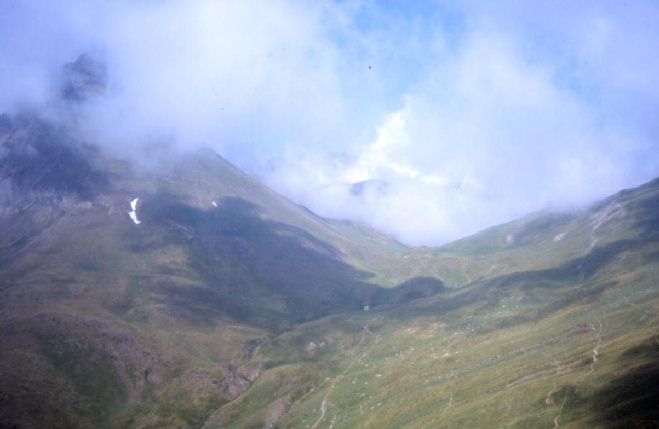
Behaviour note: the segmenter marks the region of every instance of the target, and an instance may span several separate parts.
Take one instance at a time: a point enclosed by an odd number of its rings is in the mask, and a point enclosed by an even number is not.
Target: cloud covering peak
[[[235,2],[164,0],[78,2],[58,0],[46,3],[29,0],[0,3],[0,111],[53,105],[58,70],[84,52],[97,52],[108,65],[105,95],[86,104],[82,114],[89,132],[105,145],[131,150],[133,146],[165,142],[183,147],[207,144],[297,201],[326,216],[345,217],[364,221],[410,244],[438,244],[539,209],[574,207],[659,175],[659,126],[659,6],[654,2],[555,2],[539,4],[509,0],[494,7],[481,2],[423,1],[404,3],[380,1],[247,1]]]

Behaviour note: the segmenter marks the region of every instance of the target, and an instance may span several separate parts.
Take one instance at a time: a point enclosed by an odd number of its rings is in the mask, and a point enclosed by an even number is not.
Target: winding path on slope
[[[599,350],[601,345],[602,335],[606,329],[606,325],[602,323],[602,319],[598,318],[596,320],[599,325],[598,333],[597,334],[596,343],[592,351],[592,359],[589,372],[583,376],[582,380],[586,378],[593,373],[595,368],[595,364],[599,361]]]
[[[554,423],[554,428],[552,429],[558,429],[559,427],[559,421],[562,414],[563,409],[567,401],[568,397],[568,392],[566,389],[565,394],[565,395],[558,412],[553,421]]]
[[[595,368],[595,364],[599,361],[598,357],[602,339],[602,337],[607,327],[606,322],[603,324],[601,319],[605,317],[605,313],[601,318],[596,318],[599,328],[597,332],[596,343],[592,351],[592,360],[589,372],[583,376],[581,380],[583,380],[593,373]],[[568,398],[568,392],[566,389],[563,400],[559,408],[558,412],[553,421],[554,423],[554,429],[558,429],[561,416]],[[553,388],[548,394],[545,402],[549,405],[555,405],[552,397],[552,393],[556,393],[556,384],[554,380],[553,384]]]
[[[327,409],[327,405],[329,396],[337,384],[343,377],[352,367],[357,360],[358,356],[355,349],[352,353],[353,356],[348,366],[339,374],[331,381],[330,386],[328,390],[323,397],[320,409],[321,413],[318,419],[314,423],[311,427],[311,429],[316,429],[325,417]],[[367,326],[363,326],[361,333],[361,338],[357,346],[357,348],[362,346],[367,334],[370,335],[376,335],[371,332]]]

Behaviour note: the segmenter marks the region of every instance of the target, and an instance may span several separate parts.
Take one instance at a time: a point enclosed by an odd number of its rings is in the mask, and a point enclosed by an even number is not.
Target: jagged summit
[[[79,56],[75,61],[64,65],[63,72],[61,90],[61,94],[64,99],[73,102],[81,102],[104,93],[106,89],[108,74],[107,68],[104,62],[91,54],[85,53]]]

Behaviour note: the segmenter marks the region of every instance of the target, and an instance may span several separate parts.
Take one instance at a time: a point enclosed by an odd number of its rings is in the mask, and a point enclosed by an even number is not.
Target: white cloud
[[[107,1],[0,2],[0,109],[48,103],[54,89],[50,75],[85,48],[103,52],[109,66],[110,84],[107,97],[89,105],[85,122],[101,142],[126,149],[145,142],[175,141],[179,146],[212,145],[229,159],[262,176],[271,186],[324,215],[360,219],[413,244],[437,244],[532,211],[548,207],[575,206],[650,178],[659,172],[658,127],[659,101],[659,7],[653,2],[495,2],[442,0],[385,6],[377,1],[264,1],[219,2],[211,0]],[[358,195],[351,191],[352,182],[369,181]]]
[[[116,144],[132,145],[148,139],[174,139],[181,145],[211,144],[223,151],[239,153],[246,159],[273,155],[289,144],[326,144],[327,136],[342,129],[348,131],[349,107],[341,79],[343,66],[327,33],[335,28],[333,5],[310,6],[296,2],[255,0],[236,2],[166,0],[158,1],[90,1],[81,6],[76,1],[55,0],[42,9],[40,1],[28,0],[17,6],[2,5],[7,13],[0,23],[0,37],[3,50],[0,89],[5,93],[12,91],[16,96],[1,101],[0,106],[5,110],[34,91],[36,84],[19,77],[24,70],[36,70],[43,90],[39,90],[34,104],[43,103],[52,84],[45,76],[54,75],[64,62],[72,61],[84,49],[93,49],[102,53],[110,72],[110,85],[107,97],[89,108],[88,123]],[[47,25],[42,36],[37,23],[47,22],[51,15],[59,25]],[[15,91],[15,80],[22,86]]]
[[[609,117],[609,106],[603,106],[559,81],[560,65],[528,60],[517,41],[500,34],[472,32],[456,52],[438,59],[428,73],[405,95],[403,107],[386,116],[379,126],[371,143],[364,146],[352,160],[328,164],[317,189],[294,195],[322,213],[364,220],[410,244],[435,244],[458,238],[483,228],[539,209],[575,207],[656,175],[657,155],[649,149],[654,145],[620,123],[604,121]],[[383,180],[389,183],[385,192],[377,191],[378,187],[356,196],[347,192],[348,182]],[[291,186],[274,171],[273,184],[289,191]],[[299,161],[292,161],[286,168],[288,177],[294,176]],[[638,157],[642,153],[647,157],[648,165],[639,167]],[[324,163],[315,158],[312,163],[315,171]]]

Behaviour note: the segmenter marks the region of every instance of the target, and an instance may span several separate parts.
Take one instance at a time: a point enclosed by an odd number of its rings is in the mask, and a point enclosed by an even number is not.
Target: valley
[[[537,213],[437,248],[410,248],[361,224],[322,218],[280,196],[211,151],[202,150],[159,161],[158,168],[141,169],[129,159],[115,158],[78,139],[70,129],[54,126],[36,116],[6,118],[2,135],[0,235],[0,338],[0,426],[18,428],[313,428],[590,428],[657,427],[659,361],[659,180],[619,193],[588,208],[568,213]]]
[[[0,429],[659,429],[659,5],[659,1],[572,1],[202,0],[0,0]]]

